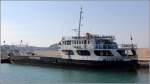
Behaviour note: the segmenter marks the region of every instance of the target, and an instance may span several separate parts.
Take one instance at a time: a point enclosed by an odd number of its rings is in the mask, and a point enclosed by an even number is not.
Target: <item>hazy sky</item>
[[[83,16],[81,31],[82,36],[83,35],[87,32],[95,33],[98,34],[111,35],[115,35],[116,37],[116,41],[121,44],[122,43],[130,43],[130,34],[132,34],[134,43],[138,44],[138,47],[148,47],[149,45],[149,9],[149,4],[148,0],[135,1],[131,0],[123,1],[114,0],[112,1],[108,0],[104,1],[100,0],[100,1],[66,1],[2,1],[1,4],[1,42],[6,39],[6,44],[19,44],[20,40],[23,40],[23,43],[35,46],[48,46],[57,42],[60,41],[62,36],[70,36],[78,34],[71,29],[79,28],[78,27],[78,25],[80,8],[82,5],[84,11]]]

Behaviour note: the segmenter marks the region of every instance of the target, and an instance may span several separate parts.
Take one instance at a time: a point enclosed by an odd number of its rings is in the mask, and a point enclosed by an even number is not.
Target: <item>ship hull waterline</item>
[[[32,59],[27,56],[23,56],[25,57],[23,59],[19,59],[20,57],[24,57],[22,56],[16,56],[14,57],[18,59],[11,59],[11,62],[15,63],[19,63],[34,64],[51,64],[63,66],[69,66],[73,67],[72,66],[82,67],[86,67],[101,68],[131,68],[135,69],[133,68],[138,68],[139,64],[138,65],[138,60],[122,61],[98,61],[86,60],[82,60],[66,59],[61,58],[49,57],[40,57],[40,59],[36,59],[32,58]]]

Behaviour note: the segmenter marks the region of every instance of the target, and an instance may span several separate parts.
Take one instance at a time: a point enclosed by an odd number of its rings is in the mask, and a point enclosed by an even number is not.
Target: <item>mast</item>
[[[81,8],[80,15],[79,21],[78,34],[79,39],[80,38],[80,34],[81,30],[80,32],[81,25],[82,13],[83,13],[82,8],[81,6],[80,10]]]

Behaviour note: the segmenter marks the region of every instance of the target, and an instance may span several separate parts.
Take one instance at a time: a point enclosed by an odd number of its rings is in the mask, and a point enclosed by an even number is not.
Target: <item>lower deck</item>
[[[104,67],[109,68],[114,67],[112,68],[116,67],[120,67],[119,68],[121,67],[124,68],[122,67],[127,68],[135,68],[139,66],[137,65],[139,65],[137,60],[127,61],[95,61],[81,60],[65,59],[61,58],[49,57],[38,57],[40,58],[35,57],[37,58],[25,56],[16,56],[14,57],[15,58],[11,57],[11,62],[18,63],[28,63],[26,64],[31,63],[35,64],[34,63],[36,64],[39,63],[49,64],[60,65],[67,66],[65,65],[70,66],[74,66],[89,67],[94,67],[99,68]]]
[[[134,60],[138,60],[138,58],[135,52],[133,55],[132,51],[132,49],[130,53],[132,54],[124,54],[126,53],[120,49],[97,49],[95,50],[89,49],[90,50],[86,49],[83,50],[83,49],[78,50],[80,49],[76,49],[72,50],[59,50],[61,57],[61,58],[66,59],[77,60],[81,60],[96,61],[125,61]],[[130,52],[125,52],[127,53],[128,53]]]

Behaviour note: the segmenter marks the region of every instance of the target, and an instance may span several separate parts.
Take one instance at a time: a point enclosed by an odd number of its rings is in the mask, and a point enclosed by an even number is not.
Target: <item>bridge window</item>
[[[113,56],[113,54],[108,50],[94,50],[95,55],[100,56]]]
[[[82,56],[90,56],[90,52],[87,50],[77,50],[77,53]]]
[[[71,41],[69,40],[67,41],[66,42],[67,45],[71,45]]]

